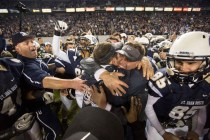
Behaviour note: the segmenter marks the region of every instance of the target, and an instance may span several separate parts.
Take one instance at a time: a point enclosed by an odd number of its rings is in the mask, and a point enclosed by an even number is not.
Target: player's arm
[[[160,97],[156,97],[149,95],[148,94],[148,99],[147,104],[145,110],[145,114],[146,112],[147,117],[151,124],[163,138],[165,140],[178,140],[180,139],[171,133],[165,131],[165,130],[160,123],[154,110],[153,106],[154,104]],[[150,135],[149,133],[148,135]]]
[[[153,127],[155,127],[155,128],[160,135],[163,135],[165,132],[164,128],[162,126],[159,121],[155,112],[153,106],[160,97],[156,97],[149,95],[148,94],[148,98],[147,103],[145,108],[145,112],[147,116],[148,120],[149,120]]]
[[[85,80],[82,80],[78,78],[72,79],[62,79],[50,76],[46,76],[42,81],[42,84],[44,88],[55,89],[66,89],[70,88],[75,89],[82,91],[86,89]]]
[[[66,22],[58,22],[55,26],[55,30],[52,42],[52,51],[54,55],[65,61],[69,63],[71,63],[69,59],[67,54],[63,51],[60,49],[60,38],[62,30],[60,29],[64,26],[68,26],[64,23]]]
[[[121,73],[117,72],[109,72],[105,70],[106,71],[104,71],[100,74],[99,79],[103,80],[103,81],[107,88],[109,88],[109,89],[113,95],[121,96],[126,93],[125,89],[122,87],[124,87],[128,88],[129,86],[124,82],[120,80],[119,81],[119,77],[125,76]],[[97,72],[94,74],[97,75]]]

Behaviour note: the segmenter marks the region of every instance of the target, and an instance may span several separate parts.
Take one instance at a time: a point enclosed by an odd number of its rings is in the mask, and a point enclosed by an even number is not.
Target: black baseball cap
[[[125,56],[131,61],[139,61],[142,55],[140,54],[139,50],[129,45],[124,45],[121,50],[117,50],[116,52],[121,54]]]
[[[15,46],[19,43],[20,43],[29,39],[34,39],[34,36],[32,35],[30,35],[24,32],[19,32],[13,35],[12,36],[12,41],[14,46]]]

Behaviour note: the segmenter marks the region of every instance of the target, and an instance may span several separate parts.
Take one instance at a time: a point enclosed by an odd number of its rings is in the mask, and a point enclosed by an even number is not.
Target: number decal
[[[85,71],[79,68],[75,68],[75,72],[76,76],[79,76],[83,74],[84,72]]]
[[[172,109],[172,110],[169,114],[170,117],[174,119],[181,119],[184,115],[184,113],[190,108],[187,106],[176,106],[176,107]]]
[[[156,82],[156,85],[159,86],[157,87],[161,89],[165,87],[166,87],[166,79],[163,75],[163,73],[159,72],[157,72],[152,78],[152,80]],[[161,79],[161,77],[162,77],[162,78]]]
[[[191,107],[185,106],[175,106],[177,107],[173,108],[169,114],[170,117],[174,119],[180,119],[184,118],[182,119],[187,119],[194,115],[196,111],[197,111],[203,107],[204,106],[194,106],[190,108]]]
[[[156,81],[160,78],[163,77],[163,73],[159,72],[157,72],[151,79],[151,80]]]

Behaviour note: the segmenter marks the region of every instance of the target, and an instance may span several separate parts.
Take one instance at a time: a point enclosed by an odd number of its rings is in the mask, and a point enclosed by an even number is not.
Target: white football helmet
[[[146,33],[144,36],[149,39],[149,40],[153,38],[153,34],[151,33]]]
[[[138,38],[140,37],[136,37],[134,41],[135,41],[141,44],[145,45],[149,45],[149,41],[148,38],[144,37]]]
[[[158,44],[160,50],[164,49],[168,49],[171,48],[172,44],[172,42],[167,40],[165,40],[161,42]]]
[[[195,32],[189,32],[182,35],[174,41],[169,51],[167,60],[168,74],[176,80],[180,82],[181,83],[197,83],[203,80],[207,77],[209,76],[210,68],[210,63],[209,65],[210,59],[210,34],[209,34],[205,32],[197,31],[193,31]],[[175,60],[180,60],[185,61],[183,60],[190,61],[201,61],[203,62],[197,72],[191,73],[185,74],[187,73],[182,73],[175,68],[174,64]]]
[[[91,35],[85,35],[86,36],[83,36],[89,40],[91,45],[95,45],[99,42],[98,41],[95,36]]]

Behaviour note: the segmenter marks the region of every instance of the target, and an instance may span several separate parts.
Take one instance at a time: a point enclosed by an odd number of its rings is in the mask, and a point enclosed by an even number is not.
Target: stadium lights
[[[95,7],[86,7],[86,11],[88,12],[92,12],[95,11]]]
[[[201,8],[193,8],[192,11],[197,11],[195,12],[201,11]]]
[[[38,9],[33,9],[32,11],[35,13],[39,13],[41,11]]]
[[[114,7],[106,7],[106,9],[105,7],[106,11],[114,11]]]
[[[8,13],[8,10],[6,9],[0,9],[0,13]]]
[[[75,12],[75,8],[66,8],[66,12]]]
[[[127,7],[126,6],[125,11],[134,11],[135,9],[135,7]]]
[[[155,11],[163,11],[163,7],[155,7]]]
[[[182,8],[181,7],[174,7],[174,10],[172,10],[178,12],[182,11]]]
[[[51,13],[53,11],[49,8],[45,8],[47,9],[42,9],[42,12],[45,13]]]
[[[144,11],[144,7],[135,7],[135,11]]]
[[[154,7],[145,7],[145,11],[154,11]]]
[[[172,11],[174,9],[171,7],[166,7],[165,6],[164,11]]]
[[[84,12],[85,10],[85,8],[76,8],[76,12]]]
[[[187,12],[192,11],[192,8],[189,8],[185,7],[184,6],[183,11]]]
[[[124,11],[126,9],[123,7],[116,7],[115,10],[118,11]]]

